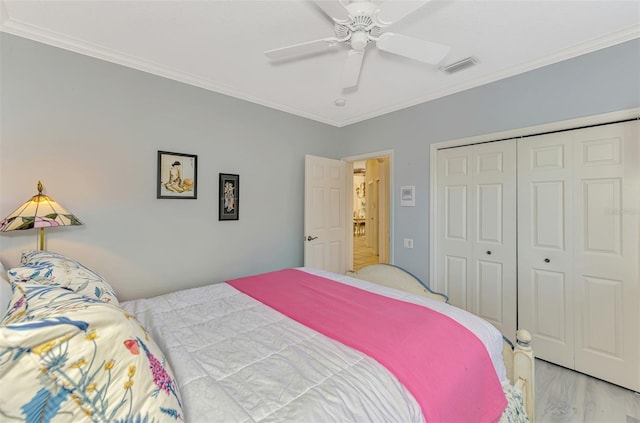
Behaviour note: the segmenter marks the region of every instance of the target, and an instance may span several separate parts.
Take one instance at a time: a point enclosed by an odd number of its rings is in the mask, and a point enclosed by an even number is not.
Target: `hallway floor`
[[[373,248],[365,246],[365,236],[354,236],[354,240],[353,263],[353,270],[356,271],[368,265],[373,264],[377,264],[379,261],[379,257],[374,252]]]

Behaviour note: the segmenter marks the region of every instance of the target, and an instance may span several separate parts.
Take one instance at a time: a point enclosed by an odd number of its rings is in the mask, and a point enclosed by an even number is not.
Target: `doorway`
[[[389,263],[390,239],[390,212],[391,208],[390,193],[390,156],[382,156],[356,160],[351,162],[353,170],[352,197],[353,256],[352,269],[356,271],[370,264]]]
[[[309,155],[305,155],[304,265],[343,274],[347,271],[353,271],[354,238],[358,235],[353,226],[360,226],[361,241],[374,251],[378,263],[393,263],[393,245],[390,240],[393,239],[393,179],[393,149],[380,152],[349,157],[338,160]],[[365,160],[365,184],[354,185],[353,175],[354,163],[360,160]],[[359,221],[355,219],[359,212],[353,205],[359,203],[353,199],[357,196],[356,187],[360,188],[364,203],[366,220]],[[367,173],[367,161],[370,168]]]

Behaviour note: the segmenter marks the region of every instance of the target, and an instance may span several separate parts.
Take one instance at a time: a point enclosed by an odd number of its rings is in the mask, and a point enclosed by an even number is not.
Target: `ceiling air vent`
[[[479,61],[474,57],[469,57],[464,59],[463,59],[454,63],[441,67],[440,69],[448,74],[452,74],[463,70],[476,65]]]

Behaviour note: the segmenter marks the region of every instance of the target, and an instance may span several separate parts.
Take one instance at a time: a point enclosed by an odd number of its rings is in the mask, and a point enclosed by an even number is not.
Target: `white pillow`
[[[10,300],[12,296],[12,288],[10,283],[8,279],[7,271],[0,260],[0,320],[5,313],[8,307]]]

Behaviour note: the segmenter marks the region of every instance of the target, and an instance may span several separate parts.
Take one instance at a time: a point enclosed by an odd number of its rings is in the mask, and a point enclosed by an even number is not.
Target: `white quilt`
[[[296,322],[225,284],[221,283],[177,292],[153,298],[126,302],[121,305],[143,323],[165,353],[173,369],[182,392],[187,422],[266,422],[275,421],[304,422],[369,421],[420,422],[424,421],[419,405],[399,381],[377,362],[359,352],[332,340]],[[396,298],[426,305],[448,315],[475,332],[487,347],[500,379],[506,381],[506,374],[501,356],[502,340],[498,331],[485,321],[452,306],[348,277],[310,269],[301,268],[306,271]]]

